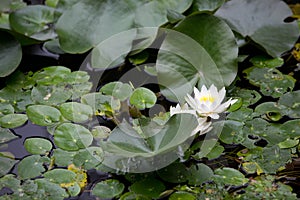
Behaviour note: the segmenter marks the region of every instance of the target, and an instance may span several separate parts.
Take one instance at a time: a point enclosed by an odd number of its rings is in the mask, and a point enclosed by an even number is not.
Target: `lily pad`
[[[249,37],[256,43],[262,46],[267,52],[269,54],[274,57],[279,57],[284,52],[290,50],[293,46],[299,35],[299,29],[296,22],[290,23],[284,22],[284,19],[292,15],[292,12],[288,6],[283,1],[277,0],[232,0],[225,3],[214,15],[221,17],[228,23],[233,30],[239,33],[244,37]]]
[[[187,93],[191,93],[197,82],[200,87],[204,84],[209,85],[213,84],[219,87],[230,84],[234,79],[237,73],[237,62],[238,48],[236,44],[234,36],[231,30],[225,22],[211,15],[205,14],[196,14],[187,17],[183,20],[175,27],[175,31],[167,31],[167,36],[163,42],[158,54],[156,69],[158,73],[158,82],[162,87],[162,94],[174,101],[183,101]]]
[[[131,104],[137,107],[137,108],[142,110],[146,108],[150,108],[155,105],[157,99],[155,94],[150,90],[146,88],[141,87],[134,90],[130,97],[130,104]]]
[[[6,115],[0,118],[0,126],[4,127],[5,128],[15,128],[23,125],[28,119],[27,115],[23,114],[9,114],[7,115]]]
[[[34,87],[31,92],[31,96],[32,100],[36,102],[36,103],[48,105],[56,105],[64,102],[71,98],[72,93],[68,90],[62,87],[58,87],[54,85],[52,86],[44,86],[41,85]]]
[[[26,179],[34,178],[39,176],[46,170],[44,166],[44,164],[49,163],[50,161],[50,159],[46,157],[42,157],[39,155],[32,155],[22,159],[18,165],[18,174],[19,178],[23,180]]]
[[[29,119],[29,120],[35,124],[42,126],[49,126],[54,124],[60,121],[61,114],[59,110],[51,106],[43,105],[34,105],[27,107],[26,112]]]
[[[27,6],[12,13],[11,13],[9,17],[10,25],[12,29],[26,36],[39,40],[46,40],[51,39],[56,37],[54,30],[52,25],[55,21],[54,15],[55,11],[53,8],[41,5],[33,5],[31,6]]]
[[[96,168],[97,165],[101,164],[101,163],[103,160],[103,151],[101,147],[97,147],[93,146],[85,149],[80,150],[74,155],[73,159],[73,163],[77,166],[87,170],[91,169]]]
[[[160,195],[165,189],[165,185],[160,181],[156,179],[152,178],[148,178],[134,183],[130,186],[129,190],[142,195],[149,197],[153,199],[157,199]]]
[[[100,92],[104,93],[104,94],[113,96],[114,97],[123,101],[130,97],[130,96],[132,92],[132,88],[129,84],[120,82],[111,82],[103,86],[100,90]]]
[[[0,31],[0,77],[4,77],[7,76],[13,72],[19,65],[21,61],[22,56],[22,52],[20,43],[11,35],[8,33]]]
[[[109,180],[102,181],[96,184],[92,191],[92,194],[100,198],[113,198],[121,194],[123,191],[125,187],[123,183],[121,183],[117,180],[113,179],[109,179]]]
[[[164,168],[159,170],[158,173],[159,177],[165,181],[172,183],[181,183],[186,182],[189,177],[188,178],[188,174],[189,176],[187,168],[184,164],[180,163],[174,163]]]
[[[59,148],[57,148],[53,150],[53,156],[52,156],[54,159],[55,164],[58,166],[64,167],[69,165],[73,163],[73,158],[76,153],[77,152],[66,151]]]
[[[194,116],[189,114],[178,114],[171,117],[167,123],[159,129],[158,126],[153,134],[153,129],[143,127],[143,132],[140,134],[135,131],[132,127],[127,127],[123,123],[113,130],[109,137],[106,141],[101,142],[101,147],[103,148],[105,155],[103,164],[112,168],[136,173],[139,172],[147,172],[159,169],[166,166],[174,161],[178,158],[178,152],[184,152],[188,147],[191,140],[191,133],[196,127],[198,123]],[[142,137],[142,135],[148,136],[150,137]]]
[[[249,181],[248,180],[242,173],[237,170],[232,168],[225,167],[221,169],[221,168],[215,170],[215,174],[214,179],[215,181],[229,185],[234,185],[236,186],[245,184]]]
[[[69,170],[65,169],[54,169],[49,171],[48,170],[45,174],[44,172],[44,177],[50,180],[51,182],[61,184],[66,183],[64,184],[71,183],[72,183],[76,181],[76,174],[73,172]]]
[[[0,144],[10,141],[17,138],[19,137],[15,135],[14,136],[13,131],[12,133],[9,129],[5,129],[0,127]]]
[[[300,90],[296,90],[298,91],[288,92],[281,96],[278,102],[279,105],[284,106],[284,113],[290,117],[293,118],[300,118],[300,106],[299,102],[300,96]]]
[[[45,154],[49,153],[52,148],[53,147],[51,142],[49,140],[42,138],[27,138],[24,143],[24,146],[27,151],[32,154],[36,154],[40,155],[41,154]]]
[[[39,194],[44,198],[46,198],[49,200],[62,200],[69,196],[64,188],[61,187],[57,184],[51,182],[46,179],[37,179],[33,181],[38,185],[38,191],[43,194]]]
[[[196,165],[195,165],[188,169],[188,183],[191,185],[201,185],[206,182],[211,180],[214,174],[210,167],[207,166],[207,165],[200,163]]]
[[[92,143],[93,137],[89,130],[82,126],[77,124],[67,123],[63,123],[57,127],[54,133],[54,141],[56,145],[60,148],[64,150],[71,151],[82,149],[87,147]]]
[[[289,91],[293,90],[296,80],[291,76],[282,74],[278,69],[272,68],[271,69],[267,67],[263,68],[255,67],[256,66],[244,70],[244,73],[246,73],[246,77],[250,82],[252,84],[256,86],[260,87],[260,91],[265,95],[267,96],[271,96],[275,98],[277,98],[281,96],[285,93]]]
[[[1,103],[0,108],[0,117],[8,114],[12,114],[14,113],[14,109],[12,105],[3,103]]]
[[[196,198],[193,194],[186,192],[178,191],[180,192],[176,192],[172,194],[169,198],[169,200],[178,200],[182,199],[187,200],[196,200]]]
[[[63,116],[67,119],[74,122],[78,123],[87,121],[93,114],[93,111],[91,106],[85,104],[74,102],[68,102],[60,105],[60,110]]]
[[[0,177],[1,177],[7,174],[18,161],[12,158],[4,156],[6,155],[2,153],[0,153]],[[0,185],[1,187],[1,183],[0,181]]]
[[[220,7],[225,3],[225,0],[195,0],[193,3],[192,7],[193,11],[198,11],[202,12],[204,11],[208,11],[212,12],[216,10]]]

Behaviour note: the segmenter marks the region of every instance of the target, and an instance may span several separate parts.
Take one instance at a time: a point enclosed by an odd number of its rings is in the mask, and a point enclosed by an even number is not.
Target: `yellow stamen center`
[[[208,96],[204,96],[200,97],[200,101],[210,101],[211,103],[214,102],[215,98],[210,95],[206,95]]]

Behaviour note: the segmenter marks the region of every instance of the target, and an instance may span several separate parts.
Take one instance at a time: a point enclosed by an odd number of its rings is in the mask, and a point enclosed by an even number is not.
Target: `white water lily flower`
[[[217,89],[214,85],[211,85],[209,89],[208,89],[203,85],[200,92],[195,86],[194,89],[194,98],[192,98],[188,93],[186,98],[186,100],[190,107],[197,112],[198,115],[204,117],[210,117],[214,119],[218,119],[219,117],[218,113],[221,113],[225,111],[229,106],[233,104],[237,101],[236,99],[232,100],[231,98],[223,104],[222,102],[225,97],[226,91],[224,86],[219,92]]]
[[[204,134],[208,132],[212,129],[211,124],[211,122],[207,122],[207,118],[205,117],[199,117],[196,112],[195,110],[190,110],[187,103],[183,104],[185,105],[180,106],[180,104],[177,104],[176,107],[170,107],[170,116],[172,116],[176,114],[184,113],[188,113],[192,114],[197,117],[198,122],[198,126],[194,129],[191,135],[193,136],[194,135],[199,132],[200,132],[200,135]]]

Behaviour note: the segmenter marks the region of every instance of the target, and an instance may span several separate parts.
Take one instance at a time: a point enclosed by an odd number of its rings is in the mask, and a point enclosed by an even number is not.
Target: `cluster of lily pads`
[[[46,0],[44,5],[26,5],[22,0],[5,0],[0,2],[0,76],[3,80],[0,96],[0,199],[63,199],[80,196],[86,193],[102,199],[200,199],[297,199],[296,192],[289,185],[293,179],[297,179],[286,166],[299,157],[300,94],[298,69],[299,55],[297,48],[293,48],[299,36],[299,28],[296,22],[286,23],[285,19],[293,14],[290,9],[282,0],[176,0],[106,1],[84,0]],[[75,70],[62,66],[50,66],[34,71],[18,69],[22,58],[22,47],[38,44],[55,55],[90,53],[87,68]],[[108,71],[129,73],[132,68],[146,73],[148,78],[155,78],[158,91],[151,90],[150,86],[135,83],[134,80],[126,82],[118,80],[102,83],[92,82],[98,71]],[[44,127],[48,137],[15,135],[15,129],[28,125]],[[25,157],[17,158],[7,150],[12,141],[23,138],[25,150],[29,153]],[[106,178],[92,181],[91,173],[95,170],[109,174]],[[163,109],[153,115],[147,113],[159,103],[163,99]],[[226,90],[231,99],[224,102]]]

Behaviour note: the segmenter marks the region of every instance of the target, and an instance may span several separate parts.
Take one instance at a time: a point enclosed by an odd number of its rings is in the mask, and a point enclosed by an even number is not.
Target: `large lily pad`
[[[262,46],[270,55],[276,57],[280,56],[284,52],[290,50],[293,46],[299,35],[299,30],[298,26],[296,22],[292,23],[285,23],[284,19],[292,15],[292,11],[290,9],[283,1],[279,0],[232,0],[225,3],[216,13],[216,15],[221,17],[227,21],[227,22],[233,30],[239,33],[244,37],[249,37],[255,42]]]
[[[41,175],[41,173],[45,171],[46,170],[44,166],[44,164],[49,163],[50,159],[46,157],[42,157],[39,155],[33,155],[26,157],[23,160],[22,159],[18,165],[18,175],[21,179],[25,179],[34,178]]]
[[[45,40],[55,38],[56,35],[53,28],[52,24],[53,24],[55,20],[54,16],[55,10],[53,8],[41,5],[35,5],[31,6],[27,6],[14,12],[10,14],[9,18],[11,27],[16,31],[26,36],[39,40]]]
[[[132,127],[124,125],[124,122],[113,130],[107,141],[101,143],[105,154],[103,163],[112,168],[125,171],[129,171],[134,173],[152,171],[166,166],[178,158],[178,152],[183,152],[188,148],[192,138],[190,136],[192,132],[196,127],[198,123],[194,116],[189,114],[179,114],[170,118],[170,119],[164,126],[158,127],[154,130],[146,127],[142,127],[142,133],[137,133]]]
[[[191,93],[194,86],[198,83],[199,87],[204,84],[209,85],[214,84],[220,87],[230,84],[235,78],[237,71],[237,64],[236,62],[238,50],[233,33],[226,23],[216,17],[205,14],[196,14],[186,18],[178,24],[174,31],[168,31],[167,36],[162,45],[158,54],[157,64],[158,80],[159,84],[163,86],[162,93],[167,97],[173,100],[182,101],[186,93]]]
[[[20,63],[22,56],[22,52],[20,43],[11,35],[8,33],[0,31],[0,77],[4,77],[9,75],[10,74],[17,68]]]

